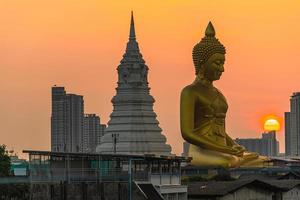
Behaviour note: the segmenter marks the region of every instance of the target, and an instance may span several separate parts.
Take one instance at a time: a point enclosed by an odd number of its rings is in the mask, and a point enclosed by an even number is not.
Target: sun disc
[[[273,119],[269,119],[265,121],[264,126],[265,131],[276,131],[280,130],[280,125],[278,121],[279,120]]]

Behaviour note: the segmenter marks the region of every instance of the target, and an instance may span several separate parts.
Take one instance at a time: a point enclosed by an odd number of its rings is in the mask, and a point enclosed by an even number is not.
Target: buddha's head
[[[212,81],[220,79],[220,77],[224,71],[225,54],[226,52],[225,48],[219,41],[215,36],[215,31],[213,26],[211,22],[209,22],[205,32],[205,37],[198,43],[194,46],[193,51],[193,60],[195,68],[196,76],[205,78],[206,79],[212,82]]]

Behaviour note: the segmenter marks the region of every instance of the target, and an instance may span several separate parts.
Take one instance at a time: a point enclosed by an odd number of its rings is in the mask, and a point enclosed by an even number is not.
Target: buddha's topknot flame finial
[[[206,36],[209,37],[215,37],[215,30],[212,23],[210,22],[212,21],[210,21],[207,26],[205,33]]]

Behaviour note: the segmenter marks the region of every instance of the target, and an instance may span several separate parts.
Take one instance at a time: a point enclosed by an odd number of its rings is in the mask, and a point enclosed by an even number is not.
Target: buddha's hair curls
[[[225,48],[219,41],[215,36],[215,31],[213,26],[211,22],[209,22],[205,32],[205,37],[201,39],[201,41],[194,46],[192,54],[195,68],[195,72],[197,76],[200,69],[200,66],[206,62],[213,54],[218,53],[224,54],[226,53],[226,49]]]

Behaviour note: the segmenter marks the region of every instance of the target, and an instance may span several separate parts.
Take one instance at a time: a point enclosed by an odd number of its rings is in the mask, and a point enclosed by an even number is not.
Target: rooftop
[[[23,153],[28,153],[29,155],[33,155],[52,156],[59,156],[66,157],[64,156],[79,157],[86,157],[93,158],[97,159],[100,155],[100,157],[113,158],[123,158],[124,160],[128,160],[129,158],[134,159],[155,160],[159,159],[166,160],[174,160],[184,162],[189,162],[191,159],[191,157],[185,157],[173,155],[167,156],[163,156],[165,155],[158,156],[154,154],[127,154],[122,154],[118,153],[118,154],[98,153],[92,153],[64,152],[41,151],[34,150],[23,150]]]
[[[192,183],[188,185],[188,193],[190,197],[205,196],[223,196],[227,194],[235,191],[243,187],[248,186],[253,186],[259,188],[264,188],[265,190],[274,191],[287,191],[299,185],[300,185],[300,180],[282,180],[262,179],[239,179],[241,180],[229,181],[216,181],[202,182],[198,182]]]

